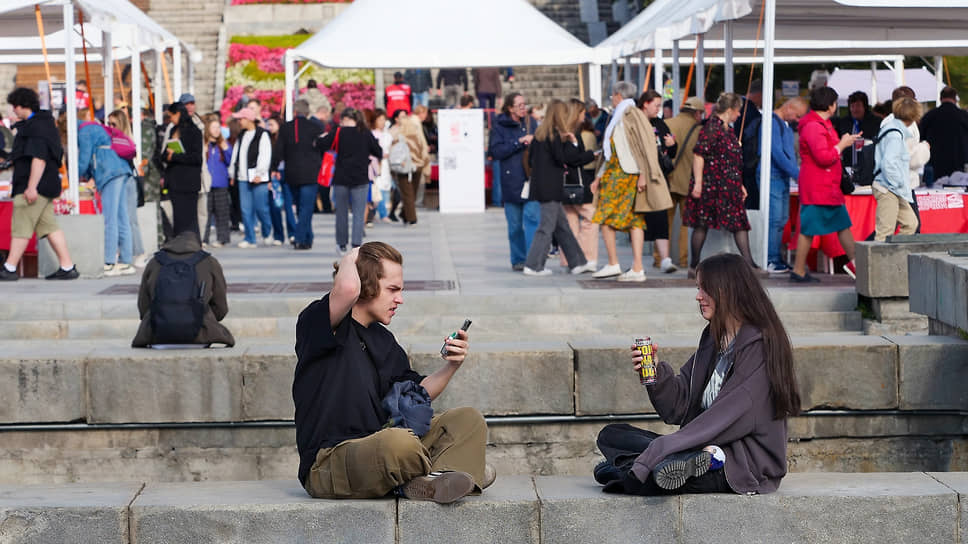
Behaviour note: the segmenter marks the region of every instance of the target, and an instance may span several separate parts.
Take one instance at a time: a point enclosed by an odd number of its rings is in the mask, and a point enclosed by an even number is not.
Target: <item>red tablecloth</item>
[[[968,194],[922,192],[916,194],[920,216],[922,233],[968,233]],[[864,241],[873,235],[875,228],[876,201],[870,193],[865,195],[849,195],[845,197],[847,210],[852,222],[851,231],[855,240]],[[798,195],[791,194],[790,219],[784,231],[784,242],[791,251],[796,249],[796,235],[799,231],[799,206]],[[812,249],[818,249],[831,259],[845,254],[836,233],[832,233],[822,236],[813,237]]]
[[[11,232],[11,224],[13,208],[13,204],[12,200],[2,200],[0,203],[0,249],[5,250],[9,250],[10,246]],[[80,214],[96,214],[95,203],[93,200],[80,200]],[[36,234],[31,239],[26,250],[26,254],[36,254]],[[100,200],[98,194],[98,207],[99,209]]]

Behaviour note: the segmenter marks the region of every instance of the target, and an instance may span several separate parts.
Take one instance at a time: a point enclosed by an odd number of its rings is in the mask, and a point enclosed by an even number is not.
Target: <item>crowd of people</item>
[[[488,156],[494,160],[496,185],[506,217],[512,269],[530,276],[547,276],[554,273],[545,266],[548,255],[558,253],[567,272],[632,282],[644,282],[643,242],[653,241],[654,267],[668,274],[686,266],[690,279],[695,276],[709,228],[730,232],[739,253],[758,274],[789,274],[790,281],[799,283],[820,281],[806,270],[813,237],[836,233],[845,253],[842,272],[855,277],[854,242],[845,197],[859,185],[869,185],[877,203],[874,241],[884,241],[889,235],[917,233],[919,221],[913,189],[936,180],[953,183],[968,167],[968,112],[957,107],[957,92],[949,86],[941,90],[939,106],[922,117],[922,107],[909,86],[898,87],[890,100],[871,109],[865,92],[851,93],[845,117],[837,117],[839,95],[829,86],[780,102],[772,114],[768,247],[767,261],[762,269],[752,259],[746,210],[759,208],[760,146],[762,88],[755,80],[746,96],[722,92],[707,115],[705,102],[695,96],[684,101],[677,115],[671,116],[671,104],[651,88],[638,96],[634,83],[615,83],[608,112],[592,101],[552,101],[539,121],[520,93],[509,93],[490,131]],[[782,239],[789,217],[791,186],[797,184],[800,204],[795,263],[787,264]],[[626,269],[618,262],[616,232],[626,233],[632,248],[632,262]],[[670,234],[677,212],[682,221],[677,244],[670,244]],[[599,236],[607,251],[607,262],[598,263]]]

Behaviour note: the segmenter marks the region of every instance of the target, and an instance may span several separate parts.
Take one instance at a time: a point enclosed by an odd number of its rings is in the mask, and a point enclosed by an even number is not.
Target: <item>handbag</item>
[[[848,195],[852,194],[855,188],[851,174],[846,168],[842,168],[842,174],[840,184],[840,189],[844,195]]]
[[[663,147],[660,143],[657,147],[659,164],[661,170],[664,175],[668,175],[670,173],[675,169],[676,165],[673,161],[663,149]]]
[[[585,191],[583,183],[573,184],[567,183],[568,179],[568,170],[565,168],[563,175],[563,187],[562,204],[571,205],[580,205],[583,203]],[[580,180],[581,173],[579,169],[578,174]]]
[[[329,150],[324,153],[319,174],[318,172],[317,183],[321,186],[328,187],[331,185],[334,174],[337,155],[340,128],[337,129],[334,140]]]

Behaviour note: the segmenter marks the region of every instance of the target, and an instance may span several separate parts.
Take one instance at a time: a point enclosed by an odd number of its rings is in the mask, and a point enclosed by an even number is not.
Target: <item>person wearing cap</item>
[[[700,131],[703,114],[705,110],[703,100],[698,97],[691,97],[681,106],[679,114],[666,121],[666,125],[678,144],[677,150],[673,158],[674,169],[667,175],[671,195],[674,205],[668,212],[669,231],[672,232],[675,216],[678,208],[680,217],[684,217],[685,203],[688,195],[690,178],[692,174],[693,152]],[[681,225],[679,235],[676,239],[670,239],[670,256],[678,256],[678,266],[682,268],[688,267],[689,237],[688,227]]]
[[[403,110],[410,114],[412,110],[413,102],[413,94],[410,85],[404,82],[404,74],[397,71],[394,75],[394,83],[386,88],[384,98],[386,106],[386,111],[392,113],[398,110]]]
[[[244,249],[256,247],[255,223],[257,218],[260,223],[264,245],[271,245],[271,221],[269,212],[268,191],[269,172],[272,156],[272,147],[270,137],[266,130],[256,125],[256,115],[251,108],[245,107],[232,115],[233,119],[238,119],[242,130],[239,135],[237,145],[233,147],[233,153],[229,168],[230,183],[238,185],[245,239],[237,245]]]
[[[205,127],[203,120],[196,112],[196,99],[191,93],[184,93],[179,97],[178,101],[182,103],[188,113],[191,120],[200,131],[204,131]]]

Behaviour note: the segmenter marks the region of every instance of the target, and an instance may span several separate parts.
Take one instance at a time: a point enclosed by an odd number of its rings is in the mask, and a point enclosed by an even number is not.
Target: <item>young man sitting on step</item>
[[[411,369],[408,356],[386,327],[403,301],[402,257],[396,249],[382,242],[368,242],[346,254],[336,266],[332,291],[303,309],[297,321],[295,350],[298,358],[293,387],[298,450],[300,454],[299,480],[310,495],[317,498],[345,499],[379,498],[392,493],[411,499],[450,503],[489,486],[496,479],[494,470],[485,464],[486,424],[479,411],[465,406],[434,416],[429,402],[440,394],[466,358],[469,340],[465,330],[446,340],[445,365],[435,373],[424,377]]]

